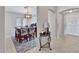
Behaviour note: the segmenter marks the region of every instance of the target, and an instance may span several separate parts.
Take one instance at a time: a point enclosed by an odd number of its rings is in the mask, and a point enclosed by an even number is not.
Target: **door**
[[[49,25],[49,29],[51,33],[51,37],[53,38],[56,37],[56,20],[55,16],[56,16],[55,12],[52,10],[48,10],[48,19]]]

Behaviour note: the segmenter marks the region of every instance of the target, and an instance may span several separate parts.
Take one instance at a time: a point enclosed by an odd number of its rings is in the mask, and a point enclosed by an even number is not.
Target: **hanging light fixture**
[[[24,6],[26,13],[25,11],[24,18],[29,19],[33,18],[32,17],[32,13],[31,15],[28,11],[28,6],[26,6],[25,8]]]

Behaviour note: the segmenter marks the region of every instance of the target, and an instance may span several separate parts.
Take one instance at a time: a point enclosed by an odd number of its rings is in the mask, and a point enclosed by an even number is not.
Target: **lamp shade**
[[[29,19],[33,18],[32,17],[32,13],[31,15],[28,11],[28,7],[23,7],[26,9],[24,10],[28,12],[25,12],[24,17],[24,18]]]
[[[47,22],[44,23],[44,28],[49,28],[49,23]]]
[[[24,14],[24,17],[27,19],[31,19],[32,18],[32,14]]]

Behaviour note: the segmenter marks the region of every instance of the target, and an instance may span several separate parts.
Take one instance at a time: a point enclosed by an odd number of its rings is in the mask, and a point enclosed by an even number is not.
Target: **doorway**
[[[55,11],[54,11],[50,9],[48,11],[48,17],[49,29],[50,33],[51,31],[51,36],[52,38],[56,38],[57,33],[56,28],[56,15]]]

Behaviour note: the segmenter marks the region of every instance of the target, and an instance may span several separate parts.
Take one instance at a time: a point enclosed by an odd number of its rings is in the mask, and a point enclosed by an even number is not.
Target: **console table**
[[[48,49],[52,50],[50,47],[51,37],[50,36],[50,32],[47,33],[45,32],[41,33],[40,34],[39,39],[40,47],[39,51],[41,51],[41,48],[50,48]],[[48,37],[47,40],[47,41],[43,46],[42,43],[42,37]],[[48,47],[44,47],[47,43],[48,45]]]

